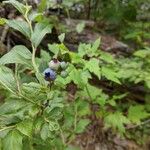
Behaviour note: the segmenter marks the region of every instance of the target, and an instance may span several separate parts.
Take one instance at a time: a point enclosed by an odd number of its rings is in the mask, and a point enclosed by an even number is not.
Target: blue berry
[[[49,68],[45,69],[46,70],[42,73],[44,74],[45,80],[49,81],[57,79],[56,78],[56,72]]]

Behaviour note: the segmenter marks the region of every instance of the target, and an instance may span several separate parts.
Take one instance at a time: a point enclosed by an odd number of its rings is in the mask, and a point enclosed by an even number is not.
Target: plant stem
[[[32,24],[30,20],[29,20],[27,16],[24,16],[29,26],[31,33],[32,35],[33,31]]]
[[[18,64],[15,64],[15,76],[17,87],[19,93],[21,93],[20,82],[19,84],[18,75]]]
[[[35,72],[38,73],[38,67],[37,67],[35,59],[36,49],[33,44],[31,38],[30,39],[30,40],[32,48],[32,62]],[[24,16],[29,26],[31,33],[32,36],[33,32],[32,24],[28,17],[26,16]]]
[[[77,122],[77,106],[75,104],[75,111],[74,124],[74,132],[76,130]]]
[[[62,141],[64,145],[65,147],[66,145],[65,138],[63,132],[61,128],[60,129],[60,133]]]
[[[37,67],[35,59],[36,51],[36,50],[33,44],[31,44],[32,46],[32,62],[35,72],[38,73],[39,71],[38,72],[38,67]]]
[[[1,129],[0,128],[0,132],[1,132],[8,129],[16,127],[14,126],[7,126],[9,127],[5,127]]]
[[[146,120],[145,121],[140,123],[141,124],[133,125],[125,128],[128,130],[130,130],[141,126],[146,124],[150,123],[150,119]]]

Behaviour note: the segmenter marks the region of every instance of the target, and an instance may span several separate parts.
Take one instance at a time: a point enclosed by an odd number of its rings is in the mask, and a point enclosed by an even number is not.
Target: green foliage
[[[22,20],[23,21],[15,20],[7,20],[6,22],[8,25],[9,26],[16,30],[17,30],[27,37],[28,38],[30,38],[31,37],[31,33],[30,28],[27,22]]]
[[[5,1],[3,2],[7,4],[8,3],[12,5],[22,14],[27,14],[31,8],[31,6],[28,6],[24,5],[21,3],[15,0],[7,0],[9,1]]]
[[[121,112],[117,112],[109,114],[105,117],[105,121],[104,119],[106,127],[113,127],[115,129],[119,129],[117,130],[121,133],[124,133],[125,131],[125,127],[124,126],[125,124],[129,124],[130,122],[128,118],[124,116]]]
[[[21,122],[18,124],[17,123],[17,128],[16,126],[17,130],[18,130],[23,134],[30,137],[32,135],[33,121],[29,119],[25,120]]]
[[[5,55],[2,57],[1,56],[0,63],[2,65],[14,63],[19,64],[24,64],[28,66],[30,66],[29,61],[30,63],[32,55],[31,53],[26,47],[22,45],[18,45],[18,46],[13,47],[10,52],[9,52]]]
[[[128,117],[133,123],[138,124],[141,122],[141,119],[144,119],[150,116],[150,114],[145,110],[143,109],[145,109],[144,106],[140,105],[136,105],[138,106],[130,106],[129,110],[128,111]]]
[[[4,139],[3,142],[3,149],[5,150],[9,150],[13,149],[18,150],[22,150],[22,145],[23,147],[22,141],[22,137],[20,133],[16,130],[11,131]]]
[[[135,57],[133,57],[130,59],[127,58],[122,60],[118,59],[120,60],[118,61],[120,65],[118,65],[122,68],[120,69],[118,68],[119,71],[118,74],[120,77],[121,78],[125,80],[128,79],[128,81],[133,82],[136,84],[139,83],[145,83],[145,86],[148,88],[150,88],[150,82],[149,75],[150,73],[149,68],[150,64],[149,57],[149,51],[150,49],[148,48],[143,49],[145,50],[141,50],[137,51],[134,53]]]
[[[94,73],[99,79],[101,75],[100,73],[99,60],[94,58],[90,59],[92,60],[86,62],[85,65],[85,69],[87,69],[92,73]]]
[[[86,128],[91,122],[89,118],[94,115],[103,120],[106,128],[110,128],[114,131],[122,135],[126,135],[126,127],[133,124],[138,125],[144,120],[148,118],[150,114],[149,109],[147,109],[149,102],[145,101],[145,105],[141,105],[134,103],[136,105],[130,105],[134,102],[128,102],[129,98],[125,98],[130,94],[126,92],[114,91],[105,89],[101,84],[102,82],[107,83],[116,89],[122,85],[125,86],[132,83],[144,85],[146,89],[150,90],[150,69],[149,71],[150,63],[149,59],[150,55],[149,48],[135,52],[134,55],[129,58],[115,58],[110,54],[99,49],[101,42],[99,37],[93,44],[87,44],[81,43],[78,48],[78,52],[72,52],[65,46],[64,42],[65,34],[62,34],[58,37],[61,43],[59,44],[48,44],[48,52],[41,50],[40,58],[35,57],[37,48],[47,33],[51,33],[52,25],[46,23],[41,20],[35,21],[31,16],[31,6],[25,5],[14,0],[4,2],[12,4],[23,16],[23,21],[13,20],[5,20],[8,26],[22,33],[31,42],[32,52],[22,45],[18,45],[14,47],[6,54],[0,58],[0,88],[7,90],[9,94],[5,98],[0,107],[0,137],[3,149],[6,150],[12,149],[16,150],[29,149],[43,150],[54,149],[75,149],[70,144],[76,137],[76,135],[86,132]],[[58,63],[58,68],[55,70],[49,67],[49,70],[56,73],[56,80],[47,80],[44,72],[47,68],[50,60]],[[120,13],[116,16],[120,18],[123,14],[117,10],[121,4],[117,1],[116,7],[114,1],[110,1],[113,7],[109,13],[115,9],[115,13]],[[42,0],[39,7],[39,12],[43,11],[47,5],[46,6],[46,1]],[[78,33],[82,31],[83,25],[79,25],[77,29]],[[10,64],[15,64],[15,70],[10,66],[4,66]],[[63,63],[67,64],[64,68],[60,63],[65,62]],[[95,105],[99,108],[93,110],[93,106]],[[72,5],[72,1],[69,4],[67,0],[68,7]],[[66,74],[62,76],[63,70]],[[105,8],[110,8],[107,4]],[[111,19],[115,20],[114,15]],[[46,75],[50,75],[46,71]]]
[[[76,27],[76,31],[79,33],[81,33],[83,30],[85,26],[84,22],[79,23]]]
[[[49,25],[42,23],[37,23],[35,26],[34,31],[31,37],[31,41],[36,48],[40,43],[43,38],[47,33],[51,33],[51,28],[53,28]]]
[[[0,78],[0,82],[3,87],[14,93],[17,89],[17,87],[13,72],[11,72],[13,71],[8,68],[3,66],[0,66],[0,74],[1,74]]]

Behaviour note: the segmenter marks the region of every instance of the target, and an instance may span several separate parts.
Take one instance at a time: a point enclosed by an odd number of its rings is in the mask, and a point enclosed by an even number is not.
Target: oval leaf
[[[16,63],[25,64],[29,66],[31,66],[30,63],[30,62],[32,55],[30,51],[24,46],[23,45],[19,45],[14,47],[13,47],[11,51],[6,54],[2,57],[0,59],[0,64],[4,65],[5,64]]]
[[[5,22],[9,25],[8,26],[20,32],[28,38],[30,38],[31,33],[30,30],[28,23],[22,20],[23,21],[15,20],[8,20]]]
[[[49,25],[42,23],[37,23],[35,26],[34,32],[33,33],[31,37],[31,40],[35,47],[39,47],[38,46],[43,38],[47,33],[51,33],[52,26],[50,25]]]
[[[15,93],[15,92],[17,89],[17,87],[13,73],[9,68],[2,66],[0,66],[0,84],[13,93]]]
[[[3,150],[22,150],[22,137],[18,131],[15,130],[11,132],[4,138],[3,143]]]
[[[22,123],[17,124],[17,129],[23,134],[30,137],[32,134],[33,125],[33,121],[31,120],[25,120],[21,122]]]

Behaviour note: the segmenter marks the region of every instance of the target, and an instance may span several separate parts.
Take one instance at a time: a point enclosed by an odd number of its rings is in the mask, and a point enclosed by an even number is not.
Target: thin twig
[[[20,83],[18,77],[18,64],[15,64],[15,76],[17,87],[19,93],[21,93]]]
[[[9,29],[9,27],[10,26],[6,25],[5,26],[2,33],[0,40],[0,42],[4,43],[5,40]]]
[[[78,117],[77,110],[77,106],[75,104],[75,111],[74,124],[74,132],[76,130],[77,122],[77,115]]]
[[[59,129],[60,131],[60,133],[62,141],[65,147],[66,145],[65,138],[63,132],[61,128]]]
[[[147,119],[149,120],[144,120],[146,121],[142,122],[139,124],[126,127],[127,130],[133,129],[144,125],[150,123],[150,119]]]

